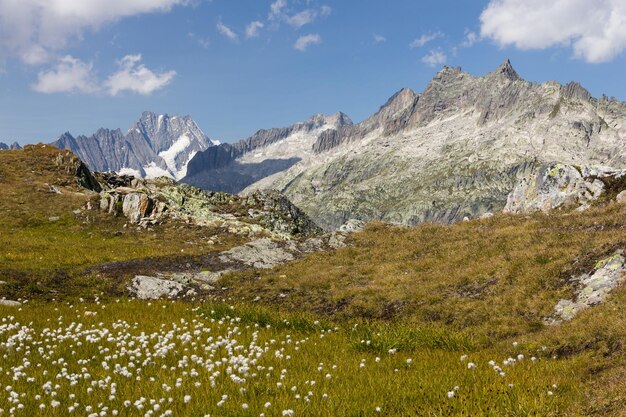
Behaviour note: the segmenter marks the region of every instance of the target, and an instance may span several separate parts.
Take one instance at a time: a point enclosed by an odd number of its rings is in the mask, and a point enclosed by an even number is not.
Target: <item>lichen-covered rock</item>
[[[277,191],[267,192],[258,192],[246,197],[219,192],[208,192],[186,184],[178,184],[167,178],[160,178],[149,180],[138,180],[130,176],[123,176],[108,173],[97,175],[103,183],[104,189],[100,194],[100,209],[115,215],[122,214],[129,219],[130,223],[146,226],[171,218],[179,219],[201,226],[211,226],[222,227],[230,233],[241,235],[270,235],[285,239],[318,235],[323,232],[308,216]]]
[[[555,307],[555,316],[552,321],[557,322],[562,320],[567,321],[573,319],[578,312],[589,307],[600,303],[604,301],[611,290],[624,282],[624,273],[626,260],[620,250],[612,256],[598,262],[595,267],[593,273],[574,278],[578,288],[576,291],[576,298],[572,300],[566,299],[560,300]]]
[[[190,290],[187,286],[181,283],[170,280],[154,277],[137,275],[132,281],[129,287],[129,290],[137,299],[148,300],[163,298],[175,298],[183,295],[187,295]],[[189,295],[193,295],[192,291]]]
[[[579,167],[563,164],[553,163],[544,165],[519,178],[514,188],[508,196],[506,205],[502,211],[512,213],[526,213],[536,211],[547,211],[552,209],[569,207],[583,210],[600,197],[606,190],[605,181],[621,177],[626,174],[626,170],[622,170],[605,167]]]
[[[123,214],[133,223],[138,223],[142,219],[149,216],[152,211],[154,203],[147,195],[138,193],[132,193],[124,196],[122,208]]]

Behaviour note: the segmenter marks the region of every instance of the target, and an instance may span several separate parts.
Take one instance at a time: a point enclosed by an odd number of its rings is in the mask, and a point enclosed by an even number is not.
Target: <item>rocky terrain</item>
[[[198,152],[206,149],[214,144],[199,128],[190,116],[178,116],[160,115],[150,112],[144,112],[138,121],[125,132],[118,129],[100,129],[89,137],[82,135],[74,137],[68,131],[51,144],[61,149],[68,149],[81,158],[92,170],[100,172],[114,172],[152,178],[163,176],[179,179],[185,176],[188,162]]]
[[[197,185],[216,190],[229,186],[233,192],[247,182],[262,177],[244,189],[242,194],[261,189],[277,189],[284,193],[324,228],[335,229],[351,219],[380,220],[409,225],[427,221],[448,223],[504,209],[510,193],[521,179],[533,174],[538,167],[553,163],[592,167],[601,166],[620,168],[624,166],[623,139],[626,116],[626,105],[608,97],[594,98],[581,86],[574,82],[564,85],[554,82],[539,84],[523,80],[507,60],[496,70],[484,76],[474,76],[457,68],[443,67],[420,95],[406,88],[393,95],[373,116],[357,124],[343,123],[326,128],[313,139],[309,138],[298,143],[304,150],[297,153],[286,151],[294,145],[279,137],[267,144],[262,141],[256,146],[240,146],[236,152],[227,152],[227,147],[217,148],[198,154],[190,163],[192,176],[186,179]],[[220,168],[234,159],[238,172],[246,172],[247,179],[234,188],[231,183],[221,183]],[[274,168],[265,172],[255,168],[269,163]],[[229,155],[225,160],[217,156],[221,151]]]

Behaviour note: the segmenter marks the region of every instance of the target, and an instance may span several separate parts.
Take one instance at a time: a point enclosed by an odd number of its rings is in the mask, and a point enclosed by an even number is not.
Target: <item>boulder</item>
[[[239,263],[256,268],[267,269],[272,268],[277,265],[293,260],[294,258],[293,254],[287,251],[275,242],[268,239],[259,239],[242,246],[236,247],[222,253],[220,260],[225,263]]]
[[[136,298],[144,300],[158,299],[164,297],[169,298],[173,298],[185,295],[188,289],[184,284],[170,280],[147,276],[137,275],[132,281],[128,289]]]
[[[17,307],[21,306],[21,304],[20,302],[11,300],[1,299],[0,302],[0,306],[13,307]]]
[[[153,200],[146,195],[139,193],[131,193],[124,196],[122,208],[123,214],[128,218],[131,223],[139,223],[144,218],[149,217],[154,206]]]

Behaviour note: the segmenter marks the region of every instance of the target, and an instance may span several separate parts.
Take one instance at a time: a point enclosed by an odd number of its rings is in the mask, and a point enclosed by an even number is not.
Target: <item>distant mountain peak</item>
[[[1,142],[0,143],[0,150],[17,150],[22,149],[21,145],[16,141],[9,145],[5,143]]]
[[[521,78],[515,70],[512,65],[509,59],[505,59],[505,61],[495,70],[494,74],[504,77],[512,81],[521,80]]]
[[[160,176],[169,176],[175,179],[179,179],[185,176],[188,162],[196,153],[206,149],[214,144],[188,115],[182,116],[155,113],[150,111],[144,111],[139,118],[125,133],[118,129],[99,128],[91,137],[81,136],[75,138],[68,132],[61,135],[54,145],[60,148],[71,150],[82,158],[93,171],[112,171],[130,173],[137,176],[155,177]]]

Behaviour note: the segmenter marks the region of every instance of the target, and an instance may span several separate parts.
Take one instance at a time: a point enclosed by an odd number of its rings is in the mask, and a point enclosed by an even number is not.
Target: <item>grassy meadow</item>
[[[616,288],[605,303],[580,312],[573,321],[557,325],[546,325],[558,300],[575,296],[575,276],[591,272],[599,261],[626,247],[626,206],[605,201],[583,213],[564,211],[526,216],[501,215],[448,226],[427,224],[411,228],[374,224],[348,238],[349,247],[311,255],[271,270],[236,272],[223,276],[208,298],[185,301],[140,302],[128,299],[125,288],[133,274],[197,267],[210,255],[242,243],[245,238],[178,222],[142,229],[126,226],[124,219],[84,208],[88,203],[97,204],[97,195],[75,186],[75,179],[52,162],[59,150],[35,146],[22,151],[0,151],[0,297],[24,301],[21,307],[0,307],[0,416],[276,416],[626,416],[626,287]],[[61,194],[49,191],[52,184],[60,187]]]
[[[338,324],[319,320],[308,314],[275,313],[263,307],[233,306],[222,303],[196,305],[179,302],[143,302],[122,300],[108,303],[28,303],[18,310],[3,308],[0,326],[0,349],[3,358],[0,379],[0,407],[6,415],[41,416],[88,415],[169,416],[287,416],[451,416],[525,416],[580,415],[581,384],[576,377],[582,365],[580,358],[557,360],[529,345],[508,343],[493,349],[476,349],[452,336],[450,344],[442,343],[445,336],[412,326],[373,327],[365,322]],[[401,347],[405,333],[420,336],[420,344]],[[369,334],[373,339],[360,339]]]

